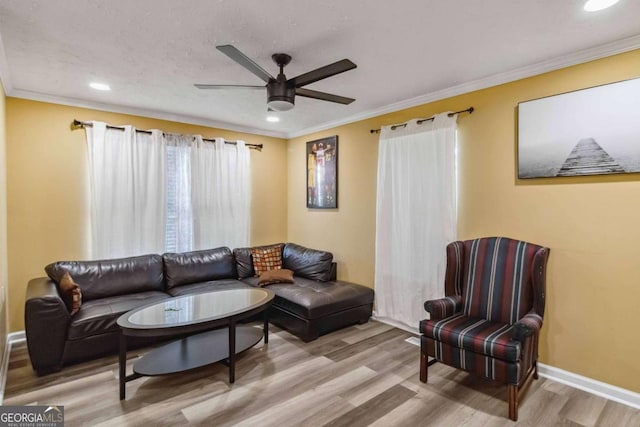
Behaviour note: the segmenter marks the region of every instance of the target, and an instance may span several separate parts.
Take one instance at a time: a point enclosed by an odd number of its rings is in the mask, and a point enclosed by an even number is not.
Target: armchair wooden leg
[[[534,371],[533,378],[537,380],[539,378],[538,375],[538,369],[537,362],[538,361],[534,362]]]
[[[509,384],[507,385],[508,391],[509,418],[513,421],[517,421],[518,415],[518,385]]]
[[[424,383],[428,382],[427,381],[428,375],[428,355],[422,352],[420,354],[420,381]]]

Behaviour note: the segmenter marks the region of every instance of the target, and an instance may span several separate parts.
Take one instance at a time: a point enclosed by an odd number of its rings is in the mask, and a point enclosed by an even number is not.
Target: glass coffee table
[[[176,297],[160,302],[140,307],[124,314],[118,318],[117,323],[120,327],[119,372],[120,400],[125,399],[126,382],[144,376],[154,376],[180,372],[225,360],[229,368],[229,383],[235,382],[235,363],[236,355],[254,346],[264,337],[264,341],[268,344],[268,319],[266,310],[274,299],[274,291],[262,288],[238,288]],[[154,349],[133,364],[133,374],[126,375],[127,336],[150,337],[174,336],[175,335],[189,335],[178,340]],[[238,321],[255,315],[264,312],[264,325],[262,330],[249,326],[236,326]]]

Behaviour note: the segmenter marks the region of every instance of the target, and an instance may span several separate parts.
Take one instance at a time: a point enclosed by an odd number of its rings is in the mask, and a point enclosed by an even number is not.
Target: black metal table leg
[[[229,321],[228,333],[229,345],[229,358],[228,356],[229,364],[229,382],[234,384],[235,378],[235,370],[236,348],[236,343],[235,345],[236,337],[236,321],[233,317]]]
[[[268,316],[268,311],[266,310],[265,309],[263,313],[264,321],[263,331],[264,335],[264,343],[267,344],[268,344],[269,323]]]
[[[119,342],[119,384],[120,400],[124,400],[126,391],[126,337],[121,331]]]

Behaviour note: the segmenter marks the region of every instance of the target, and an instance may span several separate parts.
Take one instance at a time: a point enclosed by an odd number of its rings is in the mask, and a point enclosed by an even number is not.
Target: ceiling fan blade
[[[200,89],[263,89],[266,87],[264,86],[242,85],[227,85],[207,84],[194,84],[194,86]]]
[[[252,60],[232,45],[223,45],[219,46],[216,46],[217,49],[245,68],[264,81],[268,83],[270,80],[274,80],[274,77],[271,75]]]
[[[356,99],[326,93],[303,88],[296,88],[296,95],[305,97],[327,101],[348,105]]]
[[[357,67],[353,62],[347,59],[344,59],[339,61],[303,74],[288,80],[288,83],[298,88],[343,72],[353,69]]]

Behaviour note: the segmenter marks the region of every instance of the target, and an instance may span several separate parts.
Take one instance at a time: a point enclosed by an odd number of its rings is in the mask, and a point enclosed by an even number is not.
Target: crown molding
[[[572,53],[508,71],[422,95],[402,101],[366,111],[341,119],[286,134],[289,139],[325,130],[389,113],[475,91],[537,75],[611,56],[640,48],[640,34],[610,43]]]
[[[17,89],[13,89],[7,96],[83,108],[93,109],[110,112],[140,116],[183,123],[210,127],[252,134],[281,138],[285,139],[287,134],[280,132],[268,131],[256,128],[201,118],[148,109],[111,104],[50,95]]]
[[[13,87],[2,41],[0,36],[0,78],[7,96],[79,107],[179,122],[259,135],[288,139],[299,137],[397,111],[506,83],[622,53],[640,48],[640,34],[623,39],[512,70],[461,84],[369,110],[337,120],[291,132],[270,131],[253,127],[154,110],[110,104],[57,96],[22,90]]]

